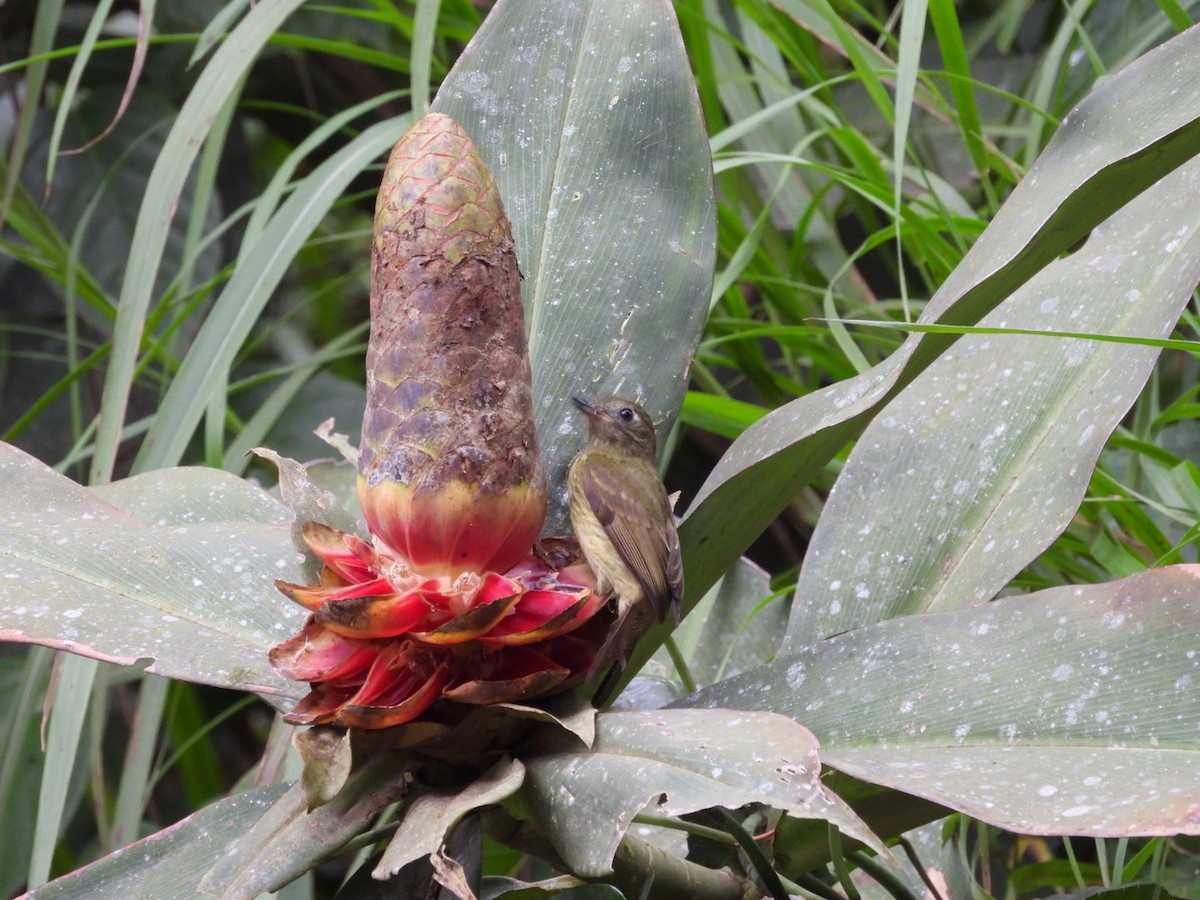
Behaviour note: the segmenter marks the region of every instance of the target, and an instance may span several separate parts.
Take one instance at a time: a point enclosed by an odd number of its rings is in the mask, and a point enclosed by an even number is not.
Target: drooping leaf
[[[497,709],[509,715],[526,718],[556,726],[573,735],[586,746],[591,746],[595,739],[596,719],[596,710],[590,703],[575,693],[568,693],[540,700],[538,706],[529,706],[516,703],[497,704]]]
[[[292,744],[302,760],[303,768],[300,783],[305,793],[307,811],[311,811],[333,799],[345,784],[350,774],[352,765],[351,732],[326,726],[316,726],[311,728],[294,732]]]
[[[500,0],[441,87],[432,108],[462,123],[489,165],[512,222],[521,270],[540,439],[550,485],[558,485],[567,462],[581,446],[582,421],[568,399],[573,393],[593,398],[617,394],[642,402],[656,420],[674,418],[685,392],[687,369],[706,316],[715,254],[715,217],[709,151],[688,61],[671,4],[663,0],[626,4],[595,0]],[[563,533],[566,521],[561,502],[553,500],[547,532]]]
[[[284,456],[304,461],[311,465],[313,460],[340,460],[339,455],[314,432],[321,426],[312,421],[320,415],[332,420],[340,431],[349,431],[346,440],[356,456],[364,403],[362,382],[338,377],[322,370],[334,355],[330,348],[339,350],[352,341],[337,339],[305,361],[305,365],[290,375],[270,391],[264,389],[254,392],[236,407],[249,417],[241,431],[227,444],[222,466],[240,475],[252,460],[246,456],[254,446],[268,446]],[[358,340],[361,336],[355,330],[348,337]],[[356,474],[354,467],[350,465],[351,474]]]
[[[840,474],[816,528],[799,579],[785,650],[891,616],[981,602],[995,595],[1062,532],[1078,508],[1101,450],[1136,398],[1159,357],[1159,348],[1076,339],[968,334],[917,377],[868,425]],[[1164,338],[1170,334],[1200,279],[1200,162],[1192,161],[1162,179],[1095,229],[1082,249],[1050,264],[981,321],[979,325]]]
[[[315,522],[346,533],[357,533],[362,527],[359,520],[347,510],[343,496],[327,489],[311,479],[308,467],[294,460],[282,456],[269,448],[254,448],[251,452],[275,465],[278,475],[278,486],[282,502],[292,514],[290,521],[292,543],[302,552],[308,553],[302,531],[306,523]],[[310,561],[310,575],[315,575],[320,567],[313,557]],[[353,484],[353,472],[349,480]]]
[[[274,589],[273,579],[298,579],[300,557],[289,540],[286,509],[249,484],[215,470],[196,468],[164,471],[92,492],[9,445],[0,444],[0,493],[10,499],[0,551],[6,573],[0,585],[0,640],[37,643],[124,665],[151,658],[148,672],[261,693],[285,702],[298,695],[297,686],[276,676],[267,663],[265,650],[296,627],[302,612]],[[101,495],[130,509],[130,513],[101,499]]]
[[[657,710],[600,714],[596,742],[588,753],[570,750],[525,757],[526,779],[519,796],[572,871],[584,877],[602,876],[611,870],[613,857],[634,816],[648,806],[660,814],[677,815],[719,805],[734,807],[753,802],[768,804],[802,818],[821,818],[883,853],[887,851],[843,802],[821,785],[817,742],[808,730],[788,719],[769,713],[722,710]]]
[[[84,868],[42,886],[26,895],[32,900],[75,898],[90,900],[95,898],[174,897],[195,896],[202,876],[211,867],[214,857],[226,843],[249,831],[285,792],[286,785],[268,785],[215,802],[177,823],[99,860]]]
[[[926,798],[1015,832],[1041,834],[1145,835],[1200,832],[1196,800],[1200,793],[1200,654],[1194,638],[1200,625],[1200,566],[1189,565],[1150,570],[1107,584],[1055,588],[965,609],[893,618],[825,641],[696,694],[680,705],[769,710],[805,723],[821,741],[821,760],[858,778]]]
[[[374,872],[375,877],[383,879],[393,876],[409,863],[437,851],[454,825],[464,816],[473,810],[502,801],[519,789],[524,779],[525,769],[520,761],[506,756],[469,785],[460,789],[428,790],[417,796],[405,811],[403,819]]]

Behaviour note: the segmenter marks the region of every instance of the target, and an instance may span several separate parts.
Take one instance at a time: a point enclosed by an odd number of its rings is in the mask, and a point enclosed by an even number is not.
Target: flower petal
[[[272,667],[285,677],[300,681],[323,681],[338,682],[365,672],[378,653],[378,648],[347,640],[310,619],[298,633],[270,650],[268,656]]]
[[[346,580],[352,582],[356,582],[371,579],[370,567],[373,560],[361,558],[348,544],[350,537],[362,544],[362,540],[314,521],[307,521],[302,527],[302,536],[310,548],[324,564]]]
[[[582,593],[576,591],[532,590],[523,594],[513,613],[479,639],[488,644],[511,646],[531,643],[568,632],[588,621],[597,610],[606,602],[606,598],[584,589]]]
[[[474,599],[474,604],[487,603],[506,598],[521,593],[522,588],[518,583],[507,577],[489,571],[484,575],[483,580]]]
[[[368,596],[357,596],[348,589],[342,597],[330,598],[314,612],[316,620],[331,630],[346,637],[380,638],[406,634],[426,621],[431,607],[420,592],[411,592],[402,594],[390,593],[390,586],[383,582],[385,594],[377,590]]]
[[[390,727],[410,721],[430,706],[440,695],[449,675],[446,665],[436,667],[430,674],[427,666],[417,662],[410,655],[411,643],[406,641],[390,647],[377,658],[360,690],[345,701],[337,716],[338,724],[353,727],[376,729]]]
[[[370,581],[346,585],[338,582],[336,576],[333,584],[325,585],[323,577],[321,586],[311,586],[299,585],[279,580],[275,582],[275,587],[295,602],[316,614],[325,604],[376,595],[391,595],[392,586],[385,579],[375,579]]]
[[[572,673],[570,669],[559,666],[551,659],[538,651],[522,647],[515,647],[506,650],[500,663],[487,678],[464,682],[442,692],[444,697],[458,702],[475,705],[489,705],[540,696],[561,685]]]
[[[307,725],[329,724],[335,721],[342,706],[355,692],[354,687],[341,687],[326,683],[320,683],[312,686],[310,691],[291,712],[285,714],[284,720],[290,724]]]
[[[411,637],[430,644],[459,644],[486,634],[507,616],[522,596],[519,592],[488,602],[480,603],[431,631],[410,633]]]

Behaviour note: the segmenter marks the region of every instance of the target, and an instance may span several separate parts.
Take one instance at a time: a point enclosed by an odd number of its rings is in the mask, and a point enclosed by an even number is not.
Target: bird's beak
[[[584,400],[578,397],[572,397],[571,400],[581,412],[590,419],[596,417],[599,413],[596,407]]]

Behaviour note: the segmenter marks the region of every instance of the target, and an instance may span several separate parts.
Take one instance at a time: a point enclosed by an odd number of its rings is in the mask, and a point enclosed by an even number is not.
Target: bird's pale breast
[[[598,590],[602,593],[615,592],[625,605],[641,596],[641,587],[634,575],[624,563],[587,501],[583,491],[578,484],[579,474],[577,466],[571,466],[568,477],[571,489],[569,493],[569,512],[573,528],[585,556],[598,579]]]

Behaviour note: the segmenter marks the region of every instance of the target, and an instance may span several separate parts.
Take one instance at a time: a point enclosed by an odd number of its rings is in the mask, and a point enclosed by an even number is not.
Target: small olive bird
[[[617,618],[586,677],[589,684],[611,662],[618,664],[593,697],[598,706],[604,704],[636,641],[653,623],[663,621],[669,608],[678,623],[683,581],[680,547],[671,504],[656,468],[656,439],[652,419],[639,405],[614,397],[593,404],[575,397],[571,399],[589,420],[588,446],[573,461],[568,474],[569,511],[573,529],[586,559],[597,578],[599,592],[616,596]]]

